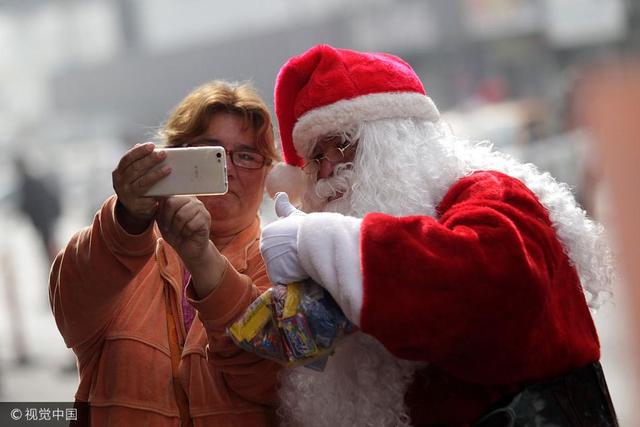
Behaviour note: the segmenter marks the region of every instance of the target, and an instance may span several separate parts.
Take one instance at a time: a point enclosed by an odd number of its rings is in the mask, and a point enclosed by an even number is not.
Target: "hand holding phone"
[[[165,157],[163,162],[157,165],[154,169],[159,169],[167,166],[171,168],[170,174],[161,179],[145,192],[145,196],[197,195],[216,195],[225,194],[228,190],[226,159],[226,154],[223,147],[210,147],[171,148],[156,148],[155,152],[163,152]]]
[[[157,201],[144,196],[150,187],[170,173],[170,168],[159,166],[165,158],[165,152],[154,151],[155,145],[150,143],[137,144],[131,148],[122,156],[112,174],[113,187],[117,195],[117,202],[115,212],[119,224],[130,234],[138,234],[144,231],[152,221],[157,209]]]

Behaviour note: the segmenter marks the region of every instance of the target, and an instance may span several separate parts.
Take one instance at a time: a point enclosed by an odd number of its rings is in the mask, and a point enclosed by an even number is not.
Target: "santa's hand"
[[[276,193],[275,206],[276,213],[280,218],[263,229],[261,237],[260,248],[266,267],[268,276],[272,282],[286,284],[302,280],[309,277],[301,265],[297,247],[298,231],[302,222],[307,215],[295,208],[290,202],[286,193]]]
[[[362,273],[360,269],[359,236],[361,219],[334,213],[317,213],[305,214],[290,204],[286,193],[277,193],[275,202],[276,212],[281,218],[265,227],[262,233],[260,248],[266,265],[268,275],[272,282],[287,284],[310,277],[330,293],[348,318],[359,326],[363,296]]]

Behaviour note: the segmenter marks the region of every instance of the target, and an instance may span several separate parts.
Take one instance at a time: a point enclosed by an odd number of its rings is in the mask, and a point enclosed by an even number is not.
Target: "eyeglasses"
[[[244,150],[239,150],[237,151],[225,149],[226,154],[230,157],[233,164],[238,167],[251,170],[261,169],[267,163],[267,159],[262,155],[256,152]],[[203,144],[195,143],[193,144],[184,144],[185,147],[198,147],[213,146],[210,144]]]
[[[355,148],[354,141],[349,141],[345,144],[336,146],[329,149],[324,154],[320,154],[306,162],[301,169],[307,174],[312,175],[318,172],[323,161],[327,161],[333,165],[344,161],[346,156],[345,152],[351,148]]]

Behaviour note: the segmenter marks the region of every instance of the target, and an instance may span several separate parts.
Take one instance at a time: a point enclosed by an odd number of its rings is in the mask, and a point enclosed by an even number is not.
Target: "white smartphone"
[[[225,194],[228,190],[226,155],[224,147],[190,147],[188,148],[156,148],[157,151],[166,151],[166,159],[156,166],[156,169],[168,164],[172,170],[170,174],[159,181],[147,191],[146,196],[197,195],[218,195]]]

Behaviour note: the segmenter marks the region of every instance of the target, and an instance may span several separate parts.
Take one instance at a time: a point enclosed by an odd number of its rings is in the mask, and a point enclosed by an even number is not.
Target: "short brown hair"
[[[243,119],[245,127],[251,127],[256,135],[258,152],[267,158],[268,164],[275,160],[279,160],[279,155],[275,146],[272,121],[267,106],[250,83],[232,83],[220,80],[213,80],[196,88],[179,103],[171,113],[158,134],[167,146],[174,147],[184,145],[204,133],[213,114],[221,111],[241,115]]]

